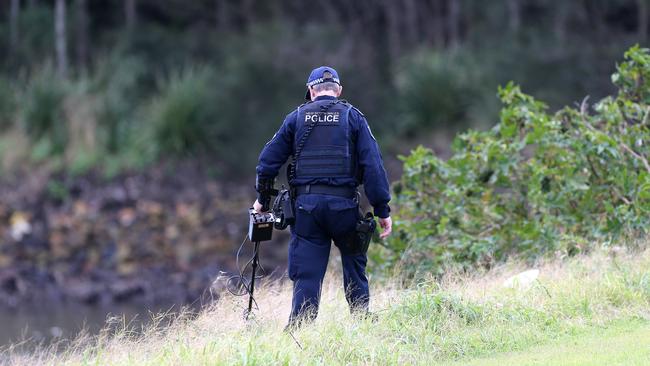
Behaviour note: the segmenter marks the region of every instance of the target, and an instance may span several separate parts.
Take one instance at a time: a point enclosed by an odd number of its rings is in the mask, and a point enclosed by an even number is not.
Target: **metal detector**
[[[259,248],[261,242],[271,240],[275,221],[276,221],[274,214],[270,212],[262,213],[257,213],[252,207],[249,211],[249,217],[250,215],[248,237],[251,242],[254,243],[254,255],[252,261],[252,271],[250,285],[248,289],[249,297],[248,308],[245,314],[245,318],[248,319],[252,311],[254,300],[254,288],[257,268],[259,264]]]

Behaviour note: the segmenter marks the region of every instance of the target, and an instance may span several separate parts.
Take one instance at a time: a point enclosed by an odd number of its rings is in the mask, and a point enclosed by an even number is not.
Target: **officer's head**
[[[306,97],[305,95],[306,100],[314,100],[317,96],[328,95],[338,97],[341,95],[343,87],[342,86],[338,74],[335,69],[327,66],[322,66],[313,70],[309,76],[306,84],[307,88]]]

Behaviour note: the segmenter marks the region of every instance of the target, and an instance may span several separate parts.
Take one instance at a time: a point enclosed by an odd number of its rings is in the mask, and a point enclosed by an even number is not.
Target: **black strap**
[[[348,198],[355,198],[357,194],[357,190],[355,188],[342,186],[316,185],[304,185],[295,187],[295,191],[296,195],[307,194],[320,194],[331,195]]]
[[[306,131],[303,135],[297,146],[292,158],[292,162],[288,173],[288,177],[290,181],[296,178],[297,161],[300,155],[308,138],[315,127],[319,119],[316,119],[311,122]],[[333,106],[341,102],[346,103],[346,101],[342,100],[332,100],[331,102],[325,105],[320,106],[321,110],[321,113],[325,113]]]

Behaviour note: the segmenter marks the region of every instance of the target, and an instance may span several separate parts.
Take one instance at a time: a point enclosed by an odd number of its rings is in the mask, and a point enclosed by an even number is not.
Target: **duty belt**
[[[307,194],[318,194],[331,195],[343,197],[348,198],[355,198],[357,192],[356,188],[341,186],[317,185],[304,185],[295,187],[295,191],[296,195]]]

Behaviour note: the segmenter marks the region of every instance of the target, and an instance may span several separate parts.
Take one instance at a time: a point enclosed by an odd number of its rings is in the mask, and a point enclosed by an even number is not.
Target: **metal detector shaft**
[[[260,241],[254,243],[254,255],[252,263],[252,271],[250,284],[249,299],[248,310],[246,314],[246,320],[249,317],[252,311],[254,296],[253,298],[256,274],[256,270],[258,266],[259,260],[259,247]]]

